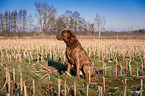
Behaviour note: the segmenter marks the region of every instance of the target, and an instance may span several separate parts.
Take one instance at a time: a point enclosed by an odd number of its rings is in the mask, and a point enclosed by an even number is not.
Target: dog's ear
[[[74,33],[70,31],[69,34],[70,35],[69,38],[68,38],[70,43],[73,44],[74,44],[78,41],[75,34]]]
[[[74,33],[70,31],[70,38],[76,38],[75,34]]]
[[[69,30],[66,30],[66,32],[68,35],[68,39],[75,38],[76,38],[75,34]]]
[[[74,33],[73,33],[69,30],[65,30],[61,33],[63,34],[63,38],[64,42],[68,45],[66,46],[72,46],[73,45],[78,41]]]

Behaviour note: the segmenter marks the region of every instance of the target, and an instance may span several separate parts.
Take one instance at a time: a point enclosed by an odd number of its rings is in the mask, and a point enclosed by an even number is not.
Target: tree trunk
[[[101,30],[99,30],[99,37],[101,37]]]

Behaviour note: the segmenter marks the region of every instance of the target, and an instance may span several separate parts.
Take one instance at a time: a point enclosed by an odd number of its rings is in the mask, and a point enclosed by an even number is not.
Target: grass
[[[61,95],[64,96],[65,80],[67,85],[67,94],[74,95],[74,82],[76,82],[76,94],[82,96],[86,95],[88,80],[84,80],[75,76],[69,77],[71,76],[66,75],[65,71],[67,68],[67,60],[65,56],[65,46],[64,42],[61,42],[56,40],[42,39],[38,39],[18,40],[12,39],[14,40],[0,40],[0,51],[1,59],[0,63],[2,63],[0,66],[0,89],[4,88],[0,91],[0,95],[5,95],[8,93],[7,86],[8,84],[3,88],[4,84],[6,80],[6,72],[5,68],[7,67],[10,73],[10,83],[11,89],[10,94],[13,95],[15,94],[24,95],[24,87],[22,94],[20,94],[21,90],[20,85],[20,72],[22,72],[22,77],[23,81],[27,87],[27,94],[31,96],[33,93],[33,78],[35,81],[35,96],[41,96],[45,95],[48,96],[52,96],[58,95],[58,78],[60,81],[60,85]],[[88,91],[89,96],[99,95],[100,94],[98,90],[99,86],[103,88],[103,76],[105,76],[105,87],[106,91],[101,94],[106,95],[124,95],[125,81],[125,77],[127,80],[127,86],[126,95],[139,96],[141,94],[131,92],[140,90],[141,84],[140,82],[142,78],[145,85],[145,77],[136,77],[137,71],[137,65],[139,69],[139,76],[145,75],[145,71],[142,70],[142,61],[144,66],[145,56],[145,40],[118,40],[102,39],[104,40],[95,39],[91,40],[87,39],[79,39],[83,47],[87,52],[90,58],[93,63],[96,70],[96,74],[104,74],[102,76],[92,77],[91,82],[92,82],[89,86],[89,93]],[[129,61],[132,69],[132,77],[130,74],[129,65]],[[15,83],[13,77],[13,68],[15,68]],[[117,68],[117,78],[116,75],[116,63],[118,63]],[[104,65],[106,62],[106,75],[105,72]],[[122,65],[122,76],[120,72],[121,69],[120,65]],[[21,53],[21,61],[19,61],[20,55]],[[143,91],[143,95],[145,95],[145,91]],[[145,70],[145,68],[143,65],[143,70]],[[145,89],[144,85],[142,89]],[[17,55],[17,60],[15,59]],[[39,64],[38,62],[39,59]],[[126,66],[127,63],[127,68]]]

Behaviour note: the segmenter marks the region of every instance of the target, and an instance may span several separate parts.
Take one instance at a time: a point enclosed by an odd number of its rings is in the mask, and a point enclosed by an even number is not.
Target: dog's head
[[[58,35],[55,37],[59,40],[63,40],[68,46],[70,46],[76,43],[77,41],[77,39],[75,35],[74,36],[74,32],[73,34],[70,30],[65,30],[61,32],[62,33]]]

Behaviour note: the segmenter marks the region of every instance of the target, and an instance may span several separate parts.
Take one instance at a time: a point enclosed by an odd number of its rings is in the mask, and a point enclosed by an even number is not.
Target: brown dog
[[[63,30],[61,34],[56,36],[58,40],[63,40],[66,44],[66,56],[68,60],[68,66],[67,71],[70,72],[71,65],[74,65],[76,70],[76,73],[79,78],[80,74],[80,73],[84,73],[81,75],[85,78],[89,78],[88,77],[90,71],[90,75],[94,75],[94,67],[91,62],[87,54],[83,48],[82,47],[80,43],[77,39],[75,35],[69,30]]]

